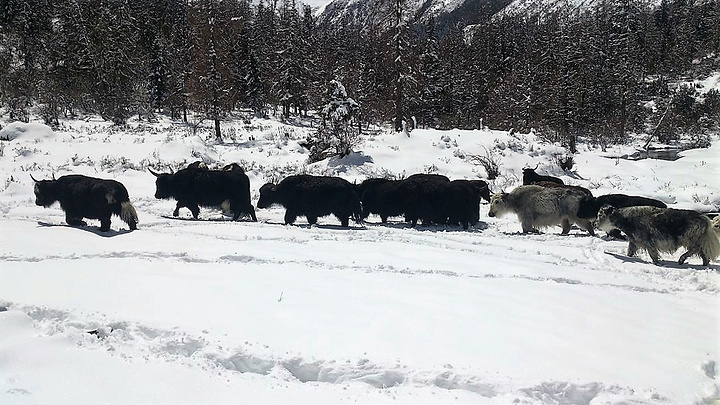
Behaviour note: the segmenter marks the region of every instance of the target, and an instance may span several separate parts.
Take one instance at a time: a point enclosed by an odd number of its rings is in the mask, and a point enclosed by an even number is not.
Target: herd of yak
[[[557,177],[537,175],[535,169],[525,168],[523,172],[523,184],[509,193],[491,194],[487,183],[482,180],[450,180],[445,176],[434,174],[414,174],[402,180],[373,178],[356,185],[338,177],[305,175],[292,175],[275,184],[267,183],[261,187],[257,208],[267,208],[274,204],[282,205],[286,209],[284,223],[293,224],[298,216],[305,216],[309,224],[315,224],[320,216],[335,215],[346,228],[351,218],[359,224],[371,214],[378,215],[385,224],[389,217],[402,217],[410,223],[461,225],[465,229],[479,222],[480,199],[490,202],[489,217],[501,216],[507,213],[516,213],[524,233],[538,232],[539,228],[559,225],[566,235],[574,224],[594,236],[594,227],[628,239],[628,256],[634,256],[639,248],[647,251],[654,263],[659,264],[659,252],[673,253],[682,246],[688,250],[678,260],[682,265],[689,256],[698,255],[706,266],[720,255],[720,216],[712,220],[706,215],[694,211],[668,208],[662,201],[644,197],[613,194],[596,197],[587,189],[577,186],[566,185]],[[178,217],[180,208],[187,207],[197,220],[200,207],[220,207],[235,220],[249,216],[252,221],[258,221],[251,201],[250,182],[242,167],[234,163],[217,170],[210,170],[204,162],[196,162],[174,173],[159,173],[149,170],[156,178],[156,198],[177,200],[173,215]],[[109,231],[111,215],[117,215],[133,230],[137,229],[138,216],[130,201],[126,188],[119,182],[78,175],[65,175],[55,180],[35,180],[36,205],[48,207],[58,201],[66,215],[66,223],[75,226],[84,225],[83,218],[100,219],[102,231]]]

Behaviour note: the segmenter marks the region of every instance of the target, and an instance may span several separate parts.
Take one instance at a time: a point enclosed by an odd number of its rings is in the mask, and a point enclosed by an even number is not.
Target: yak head
[[[276,185],[272,183],[267,183],[260,188],[260,196],[256,206],[259,208],[267,208],[276,202],[276,194],[275,196],[276,189]]]
[[[173,183],[174,173],[159,173],[155,172],[151,169],[147,170],[156,177],[156,189],[155,198],[160,199],[167,199],[173,197],[174,187]]]
[[[34,188],[34,192],[36,199],[35,203],[39,206],[48,207],[57,201],[57,191],[56,180],[53,174],[53,180],[36,180],[31,174],[31,178],[35,183]]]
[[[615,208],[609,205],[603,205],[599,210],[597,216],[595,224],[597,228],[607,232],[613,231],[616,227],[613,222],[613,218],[612,217],[615,212]]]
[[[534,168],[527,167],[522,169],[523,175],[523,185],[528,185],[533,184],[536,180],[537,182],[538,173],[537,175],[536,171],[539,166],[539,164]]]
[[[232,163],[227,165],[226,165],[220,170],[222,171],[226,171],[244,173],[244,169],[238,164],[236,163]]]
[[[497,193],[491,196],[490,201],[490,208],[488,214],[489,217],[500,217],[510,211],[510,209],[507,205],[505,199],[508,193],[502,192],[501,193]]]

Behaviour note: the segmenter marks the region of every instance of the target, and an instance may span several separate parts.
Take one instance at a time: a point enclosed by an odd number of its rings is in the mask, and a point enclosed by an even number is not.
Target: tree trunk
[[[215,133],[216,139],[220,142],[222,142],[222,139],[220,127],[220,120],[217,118],[216,117],[214,121],[215,127]]]

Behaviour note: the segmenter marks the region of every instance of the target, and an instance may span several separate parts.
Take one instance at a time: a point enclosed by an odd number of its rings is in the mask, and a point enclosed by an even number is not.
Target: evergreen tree
[[[208,0],[210,1],[193,4],[190,10],[191,15],[190,24],[194,41],[192,49],[193,65],[193,71],[189,81],[190,99],[192,105],[214,123],[214,135],[218,141],[222,141],[222,136],[220,123],[227,113],[230,103],[230,90],[229,54],[224,46],[222,27],[228,26],[230,17],[227,3],[222,0]]]

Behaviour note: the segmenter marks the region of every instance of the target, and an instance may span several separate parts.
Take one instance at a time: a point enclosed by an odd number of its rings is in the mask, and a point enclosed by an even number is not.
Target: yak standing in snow
[[[621,194],[606,194],[593,199],[593,197],[583,200],[580,205],[579,216],[583,218],[595,218],[602,206],[607,205],[617,208],[622,208],[634,206],[652,206],[660,208],[667,208],[667,205],[662,201],[655,199],[646,197]]]
[[[593,227],[589,220],[578,217],[579,202],[587,195],[581,191],[572,188],[550,187],[545,187],[534,185],[524,185],[516,188],[510,193],[499,193],[492,196],[488,216],[493,217],[499,217],[511,212],[515,212],[521,223],[523,233],[538,232],[537,228],[558,225],[562,226],[562,234],[568,234],[572,224],[576,224],[590,233],[590,235],[594,235]]]
[[[608,232],[614,229],[619,229],[627,235],[629,240],[627,255],[631,257],[635,255],[638,249],[646,250],[650,256],[654,264],[659,264],[659,252],[674,253],[679,247],[684,247],[688,250],[680,257],[678,262],[681,266],[692,254],[700,256],[705,266],[720,255],[720,242],[714,229],[712,221],[706,216],[695,211],[647,206],[617,208],[607,205],[600,209],[597,218],[597,224],[599,228]]]
[[[130,202],[128,193],[124,185],[118,181],[95,178],[82,175],[66,175],[56,179],[39,181],[30,176],[35,183],[34,190],[37,206],[49,207],[57,201],[65,213],[67,224],[73,226],[82,226],[86,225],[82,218],[99,219],[101,223],[100,231],[107,232],[110,228],[112,214],[119,216],[132,230],[137,229],[138,217],[136,211]]]
[[[150,171],[156,178],[156,189],[155,198],[162,199],[172,198],[178,201],[172,216],[178,216],[180,208],[187,207],[196,220],[199,215],[199,207],[219,207],[226,211],[232,212],[234,220],[238,220],[241,215],[249,215],[253,221],[257,221],[254,208],[251,203],[250,196],[250,184],[249,179],[240,166],[228,165],[229,169],[223,170],[209,170],[204,163],[196,162],[175,173],[157,173],[151,170]]]
[[[274,204],[284,205],[286,212],[284,218],[285,224],[293,224],[298,216],[305,216],[309,224],[316,224],[319,217],[333,214],[340,220],[343,227],[348,227],[351,216],[358,223],[362,223],[362,212],[360,200],[353,184],[339,177],[303,175],[292,175],[284,179],[277,184],[267,183],[260,188],[260,197],[257,204],[257,208],[267,208]]]
[[[531,185],[540,182],[550,182],[562,185],[564,182],[559,178],[551,176],[545,175],[541,175],[536,172],[537,166],[534,168],[523,168],[523,185]]]
[[[412,189],[408,187],[400,180],[392,180],[381,178],[373,178],[365,180],[356,186],[356,190],[361,200],[362,206],[362,217],[364,221],[371,214],[376,214],[380,216],[382,223],[386,223],[389,217],[405,215],[405,211],[408,201],[412,201]]]

